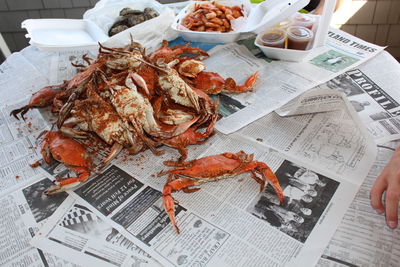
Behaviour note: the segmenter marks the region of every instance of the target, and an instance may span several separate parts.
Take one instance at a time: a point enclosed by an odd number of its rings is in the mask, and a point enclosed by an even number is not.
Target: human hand
[[[370,197],[371,201],[371,205],[375,210],[381,214],[385,212],[386,216],[386,221],[388,226],[393,229],[397,227],[398,223],[398,211],[400,191],[400,146],[392,156],[389,162],[385,167],[382,172],[377,178],[371,190]],[[383,194],[386,190],[386,195],[384,199],[385,203],[382,202]]]

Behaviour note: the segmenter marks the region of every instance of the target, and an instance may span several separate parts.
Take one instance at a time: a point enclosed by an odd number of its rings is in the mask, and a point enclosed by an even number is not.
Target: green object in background
[[[304,9],[302,9],[297,12],[302,13],[308,13],[310,12]]]
[[[263,2],[265,0],[250,0],[251,3],[255,3],[255,4]]]

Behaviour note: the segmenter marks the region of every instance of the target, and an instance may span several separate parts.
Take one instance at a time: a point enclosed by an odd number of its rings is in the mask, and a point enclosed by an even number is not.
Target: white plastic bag
[[[160,44],[163,39],[171,40],[177,37],[176,33],[170,30],[170,26],[173,22],[175,18],[174,12],[169,8],[154,0],[101,0],[96,4],[94,8],[85,12],[83,18],[92,21],[102,29],[106,33],[107,33],[116,20],[121,10],[127,7],[134,9],[143,10],[148,7],[152,8],[158,12],[159,16],[141,23],[110,37],[107,41],[103,43],[105,46],[114,47],[121,47],[130,43],[131,37],[136,41],[142,44],[148,50],[153,50]]]

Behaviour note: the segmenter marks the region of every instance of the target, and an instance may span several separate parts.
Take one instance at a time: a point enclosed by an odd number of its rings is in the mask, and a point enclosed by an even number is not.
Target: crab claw
[[[14,116],[18,121],[20,119],[17,115],[20,113],[22,119],[25,121],[24,115],[28,112],[28,110],[32,108],[30,105],[27,105],[23,107],[18,109],[13,110],[10,112],[10,116]]]
[[[235,84],[237,83],[231,78],[227,78],[225,81],[224,87],[222,91],[225,92],[234,93],[238,93],[250,91],[252,90],[258,78],[259,73],[257,72],[248,78],[247,78],[244,84],[239,86]]]
[[[72,93],[69,98],[68,100],[61,109],[59,113],[58,118],[56,123],[58,128],[60,129],[62,126],[65,120],[66,120],[74,106],[74,102],[78,97],[79,96],[75,93]]]
[[[279,183],[279,181],[277,177],[274,173],[265,163],[256,161],[254,163],[258,164],[254,171],[262,175],[262,180],[271,184],[280,200],[281,204],[283,203],[284,195],[283,196],[283,191]]]
[[[175,218],[175,208],[174,203],[175,203],[174,199],[171,194],[176,191],[183,190],[187,192],[193,192],[199,190],[198,188],[197,188],[193,190],[187,188],[195,185],[195,181],[191,179],[187,178],[178,178],[180,179],[173,180],[166,183],[163,189],[163,194],[162,194],[164,201],[164,208],[168,215],[172,224],[175,228],[179,235],[180,231],[177,225]],[[168,180],[172,179],[169,176]]]
[[[148,97],[150,96],[150,94],[149,90],[145,81],[139,74],[135,73],[131,73],[129,77],[133,79],[135,81],[137,85],[143,89]]]
[[[82,182],[88,179],[89,177],[89,172],[83,172],[77,177],[73,177],[61,179],[57,179],[58,184],[52,186],[48,188],[44,191],[44,194],[48,196],[54,195],[61,192],[65,191],[69,189],[74,188]]]

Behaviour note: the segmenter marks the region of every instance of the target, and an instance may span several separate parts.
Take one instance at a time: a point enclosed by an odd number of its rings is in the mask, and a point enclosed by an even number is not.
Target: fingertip
[[[370,203],[373,209],[375,209],[378,213],[383,214],[384,212],[384,207],[382,201],[382,193],[375,193],[372,191],[371,190],[370,197]]]
[[[387,224],[391,229],[393,229],[397,228],[398,224],[398,222],[396,221],[388,221]]]
[[[377,213],[381,215],[384,214],[384,209],[382,208],[374,208]]]

